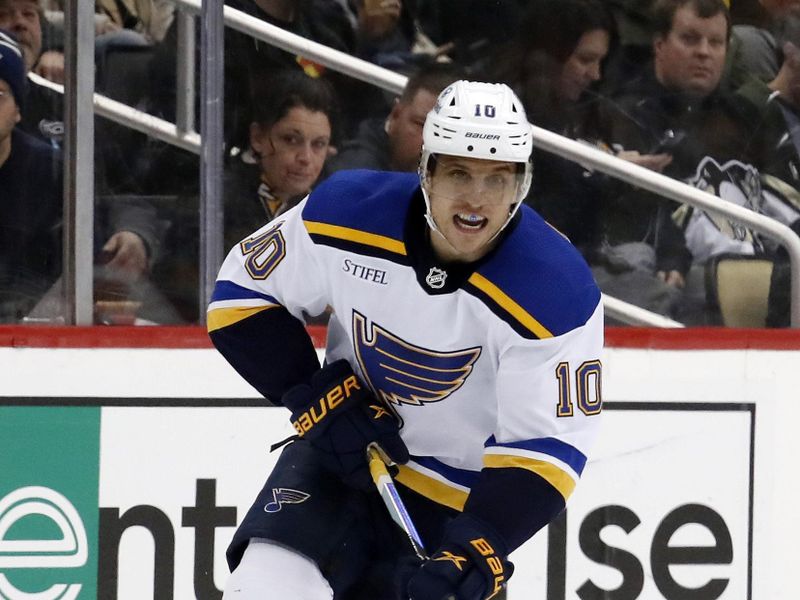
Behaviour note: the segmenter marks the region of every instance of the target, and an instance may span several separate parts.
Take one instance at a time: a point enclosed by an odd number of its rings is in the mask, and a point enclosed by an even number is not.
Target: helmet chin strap
[[[421,187],[426,206],[425,219],[431,231],[440,236],[450,247],[455,253],[459,253],[455,247],[447,238],[437,225],[433,217],[431,210],[430,199],[425,185],[424,183]]]
[[[508,225],[513,218],[517,211],[521,205],[521,199],[515,203],[516,204],[511,205],[508,216],[503,224],[497,231],[486,243],[488,244],[497,238],[500,234]]]

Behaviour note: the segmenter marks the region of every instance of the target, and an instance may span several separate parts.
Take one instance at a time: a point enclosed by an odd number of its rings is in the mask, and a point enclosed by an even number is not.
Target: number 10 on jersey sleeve
[[[575,372],[574,378],[577,406],[582,413],[587,416],[597,415],[602,411],[601,378],[602,365],[599,360],[584,361]],[[555,375],[558,383],[559,399],[557,406],[557,417],[573,417],[574,409],[571,386],[571,370],[568,362],[561,362],[556,366]]]

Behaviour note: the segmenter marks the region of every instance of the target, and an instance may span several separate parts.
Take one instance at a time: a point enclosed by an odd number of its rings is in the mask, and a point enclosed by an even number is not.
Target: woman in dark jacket
[[[520,95],[530,120],[535,125],[613,153],[636,164],[660,171],[669,163],[669,156],[663,153],[643,154],[611,148],[604,127],[617,108],[596,90],[601,81],[604,61],[617,42],[615,24],[604,3],[598,0],[531,0],[517,36],[495,58],[492,76],[511,85]],[[675,286],[664,283],[666,273],[689,268],[689,259],[681,233],[657,203],[648,203],[635,230],[629,230],[627,240],[609,239],[619,216],[613,201],[625,188],[619,181],[547,152],[536,152],[534,158],[534,178],[527,202],[551,224],[569,238],[589,262],[603,291],[655,312],[672,315],[681,294]]]

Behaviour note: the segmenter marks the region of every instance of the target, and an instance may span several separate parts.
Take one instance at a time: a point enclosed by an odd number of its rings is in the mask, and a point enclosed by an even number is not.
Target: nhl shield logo
[[[425,280],[428,286],[434,289],[441,289],[445,284],[447,272],[443,270],[436,267],[432,267],[427,275]]]

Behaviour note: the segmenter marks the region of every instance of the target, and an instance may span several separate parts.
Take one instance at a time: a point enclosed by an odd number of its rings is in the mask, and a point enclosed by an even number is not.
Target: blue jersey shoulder
[[[531,208],[524,206],[520,209],[520,222],[496,251],[469,280],[488,303],[524,336],[541,338],[560,335],[585,324],[593,313],[600,301],[600,291],[585,260],[568,240],[548,224]]]
[[[314,234],[314,224],[317,230],[323,228],[329,233],[336,231],[345,236],[348,231],[363,240],[365,236],[357,236],[355,232],[361,232],[390,239],[402,243],[404,226],[408,205],[419,185],[417,174],[361,170],[346,170],[337,172],[318,186],[311,194],[301,215],[310,232]]]

